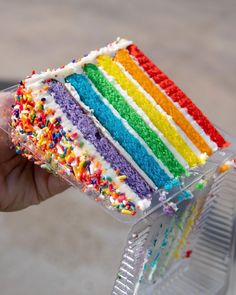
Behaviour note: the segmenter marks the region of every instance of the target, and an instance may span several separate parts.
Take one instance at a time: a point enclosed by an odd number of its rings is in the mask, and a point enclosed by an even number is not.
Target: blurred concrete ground
[[[186,91],[214,122],[235,135],[236,115],[236,82],[236,38],[235,34],[236,20],[236,1],[185,0],[117,1],[112,0],[88,1],[69,0],[13,1],[0,1],[0,26],[1,34],[0,57],[0,83],[21,79],[33,69],[37,70],[58,66],[95,48],[102,46],[120,36],[129,38],[137,42],[142,49]],[[88,295],[105,295],[110,294],[129,227],[114,220],[90,201],[73,189],[43,204],[17,213],[0,214],[0,295],[65,295],[69,294]]]

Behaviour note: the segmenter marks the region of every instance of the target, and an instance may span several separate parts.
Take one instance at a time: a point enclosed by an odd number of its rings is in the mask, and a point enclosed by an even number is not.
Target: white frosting
[[[158,83],[156,83],[140,65],[134,56],[130,55],[130,56],[137,65],[143,72],[155,85],[177,108],[185,117],[192,126],[201,136],[213,151],[215,151],[218,149],[217,144],[213,141],[211,140],[210,136],[206,134],[204,130],[198,124],[193,118],[191,115],[189,115],[186,108],[182,108],[178,103],[173,101],[170,96],[168,96],[164,89],[161,88]]]
[[[28,86],[39,80],[43,80],[51,78],[56,78],[58,79],[63,78],[74,73],[80,73],[82,72],[82,68],[85,64],[90,63],[95,63],[96,61],[97,56],[101,55],[105,55],[114,56],[117,50],[128,47],[128,46],[132,44],[132,41],[124,40],[126,39],[116,38],[118,39],[114,42],[107,45],[107,46],[94,51],[92,51],[86,56],[74,63],[72,62],[68,63],[64,68],[53,69],[49,69],[44,72],[40,74],[35,74],[31,77],[26,79],[25,81],[27,86]]]
[[[144,200],[140,200],[138,203],[139,208],[142,210],[144,210],[150,207],[151,203],[151,200],[147,199],[142,199]]]
[[[152,181],[136,163],[132,158],[120,144],[116,141],[113,138],[107,130],[107,129],[103,127],[100,122],[96,119],[96,117],[92,115],[92,110],[86,105],[82,102],[78,93],[70,83],[65,83],[66,88],[81,106],[88,111],[88,115],[92,120],[96,126],[100,129],[105,136],[111,142],[113,146],[115,146],[120,153],[134,168],[151,187],[155,189],[157,188],[155,184]]]

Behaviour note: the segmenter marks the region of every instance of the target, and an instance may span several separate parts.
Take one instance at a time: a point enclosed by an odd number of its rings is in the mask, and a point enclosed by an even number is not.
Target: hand
[[[16,154],[15,151],[9,148],[9,144],[10,144],[8,135],[1,129],[1,126],[4,127],[1,121],[3,117],[4,103],[9,104],[9,100],[13,100],[8,94],[0,94],[0,206],[0,211],[14,211],[23,209],[31,205],[37,204],[63,191],[69,187],[67,183],[54,175],[47,172],[21,156]]]

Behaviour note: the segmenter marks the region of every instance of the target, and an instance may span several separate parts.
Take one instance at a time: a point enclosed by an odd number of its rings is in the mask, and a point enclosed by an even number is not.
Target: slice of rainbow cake
[[[208,157],[219,148],[223,148],[228,144],[197,106],[132,42],[122,39],[118,39],[100,50],[93,51],[81,59],[73,61],[58,69],[47,70],[39,74],[34,73],[21,82],[17,89],[12,118],[12,128],[14,135],[14,143],[19,146],[17,151],[36,161],[37,157],[22,147],[22,142],[32,150],[40,152],[41,163],[57,165],[59,173],[72,178],[82,186],[82,190],[92,193],[98,201],[105,203],[107,207],[127,215],[135,215],[138,210],[145,210],[150,206],[152,197],[155,191],[174,179],[188,174],[190,170],[204,163]]]

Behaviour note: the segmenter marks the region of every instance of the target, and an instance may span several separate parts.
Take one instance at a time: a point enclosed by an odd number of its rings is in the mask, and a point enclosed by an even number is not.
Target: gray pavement
[[[110,1],[47,0],[35,1],[24,0],[6,1],[0,0],[0,28],[1,34],[0,57],[0,81],[17,80],[22,78],[34,69],[38,70],[60,65],[93,49],[102,46],[120,36],[132,39],[164,70],[184,89],[212,120],[226,130],[236,135],[236,96],[236,37],[235,33],[236,21],[236,2],[232,0],[220,1],[201,0],[197,1],[192,0]],[[88,295],[105,295],[110,294],[129,227],[113,219],[76,190],[70,190],[42,204],[17,213],[0,213],[0,295],[65,295],[69,294]]]

